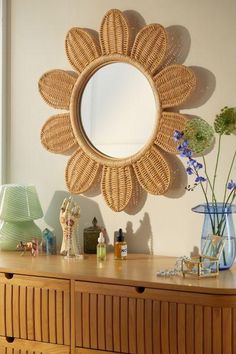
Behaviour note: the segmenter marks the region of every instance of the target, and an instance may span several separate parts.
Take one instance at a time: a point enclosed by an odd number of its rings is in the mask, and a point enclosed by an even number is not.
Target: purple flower
[[[196,184],[197,183],[205,182],[206,180],[206,178],[201,176],[197,176],[195,180]]]
[[[190,149],[186,148],[184,149],[183,149],[180,155],[182,157],[184,157],[191,158],[192,154],[192,151]]]
[[[182,132],[175,130],[174,133],[173,137],[175,141],[177,141],[181,140],[183,136],[183,132]]]
[[[192,167],[196,170],[198,170],[204,167],[203,166],[203,165],[195,160],[195,159],[190,158],[188,162],[186,163],[191,167]]]
[[[236,182],[235,182],[231,179],[230,183],[229,181],[227,187],[229,190],[236,189]]]
[[[184,141],[180,144],[177,146],[177,150],[181,152],[181,151],[185,150],[188,146],[188,142],[186,140]]]
[[[188,175],[192,175],[193,173],[193,169],[191,167],[187,167],[186,170],[186,171]]]

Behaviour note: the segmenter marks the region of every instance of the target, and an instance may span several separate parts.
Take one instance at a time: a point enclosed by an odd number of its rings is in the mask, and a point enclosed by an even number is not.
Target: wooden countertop
[[[164,277],[157,277],[156,272],[163,269],[173,268],[176,260],[174,257],[155,256],[136,254],[129,254],[127,260],[115,260],[112,254],[108,254],[106,261],[97,263],[96,255],[85,255],[84,259],[78,259],[74,258],[67,260],[62,256],[58,255],[54,256],[41,255],[34,257],[28,254],[23,256],[16,252],[0,252],[0,272],[49,277],[97,282],[102,283],[149,287],[152,288],[186,291],[193,291],[198,293],[215,294],[223,294],[236,295],[236,265],[229,270],[220,272],[219,276],[215,278],[206,278],[202,279],[188,278],[184,279],[182,276]]]

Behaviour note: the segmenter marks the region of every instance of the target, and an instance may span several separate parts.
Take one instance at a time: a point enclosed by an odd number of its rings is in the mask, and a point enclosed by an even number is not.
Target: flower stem
[[[207,171],[205,156],[203,154],[202,157],[204,165],[204,171],[208,181],[212,194],[212,203],[214,199],[215,204],[216,202],[216,197],[214,192],[214,188],[213,187]]]
[[[212,189],[214,193],[215,188],[215,184],[216,180],[217,172],[219,160],[221,147],[221,140],[222,134],[219,134],[218,146],[217,153],[216,162],[213,178],[213,182]],[[212,201],[213,199],[213,193],[212,195]]]
[[[225,184],[225,188],[223,201],[223,205],[224,205],[228,204],[225,202],[226,198],[227,188],[228,183],[232,170],[236,156],[236,150],[235,150],[231,163],[228,175],[227,174],[227,178]]]

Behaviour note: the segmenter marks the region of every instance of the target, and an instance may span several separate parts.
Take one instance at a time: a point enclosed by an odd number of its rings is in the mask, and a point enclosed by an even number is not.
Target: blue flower
[[[180,152],[185,150],[188,146],[188,142],[187,141],[183,141],[182,143],[177,146],[177,150],[180,151]]]
[[[175,130],[174,133],[173,137],[175,141],[177,141],[181,140],[183,136],[183,132],[182,132]]]
[[[197,176],[195,180],[196,184],[197,183],[205,182],[206,180],[206,178],[201,176]]]
[[[192,151],[190,149],[186,148],[184,148],[181,153],[180,155],[181,157],[185,157],[190,158],[192,155]]]
[[[228,183],[227,187],[229,190],[236,189],[236,182],[235,182],[231,179],[232,180]]]
[[[203,165],[195,160],[195,159],[190,158],[188,162],[186,163],[191,167],[192,167],[196,170],[198,170],[204,167],[203,166]]]
[[[191,167],[187,167],[186,170],[186,171],[188,175],[192,175],[193,173],[193,169]]]

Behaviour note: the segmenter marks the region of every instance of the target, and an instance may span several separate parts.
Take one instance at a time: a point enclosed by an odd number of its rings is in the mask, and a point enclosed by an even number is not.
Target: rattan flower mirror
[[[196,80],[192,70],[182,65],[174,65],[166,66],[162,65],[168,53],[167,32],[160,24],[145,25],[132,41],[131,29],[125,14],[116,9],[112,9],[103,18],[98,41],[94,33],[86,29],[72,28],[66,36],[65,46],[68,59],[76,72],[68,72],[61,70],[53,70],[45,73],[39,80],[39,90],[44,100],[52,107],[69,111],[50,117],[42,127],[41,136],[41,142],[47,150],[56,153],[64,153],[74,150],[67,164],[65,175],[66,184],[69,191],[75,194],[86,192],[100,178],[102,193],[108,206],[115,211],[122,211],[128,206],[137,182],[146,192],[157,195],[165,194],[171,185],[171,169],[163,151],[176,154],[176,144],[172,138],[174,130],[183,130],[188,118],[178,113],[169,112],[165,109],[179,106],[189,97],[196,85]],[[156,105],[156,120],[150,137],[144,145],[136,152],[127,157],[121,158],[110,157],[99,151],[89,139],[82,124],[81,115],[81,102],[85,88],[92,76],[103,67],[116,63],[123,63],[131,65],[144,75],[152,89]]]

